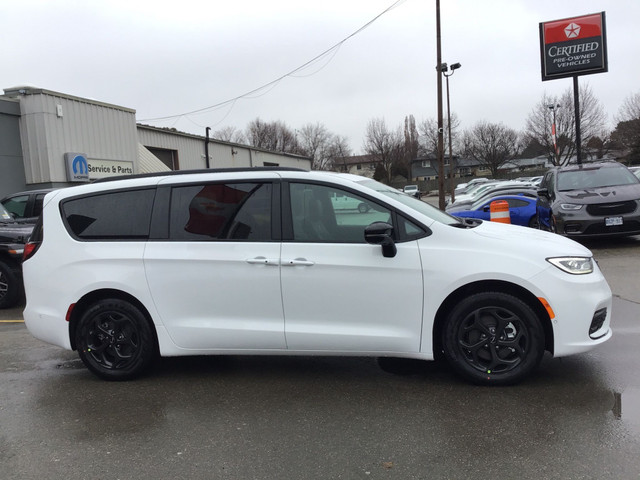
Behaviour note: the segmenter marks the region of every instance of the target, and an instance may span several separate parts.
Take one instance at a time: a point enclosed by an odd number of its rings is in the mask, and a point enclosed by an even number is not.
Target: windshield
[[[396,200],[418,212],[438,222],[449,225],[459,225],[460,221],[456,218],[438,209],[433,206],[414,197],[405,194],[393,188],[373,180],[365,180],[358,183],[369,188]]]
[[[627,169],[623,167],[606,167],[588,168],[589,167],[576,170],[567,171],[558,173],[558,190],[562,191],[581,190],[593,188],[634,184],[638,184],[638,179]]]
[[[12,216],[11,215],[5,208],[1,203],[0,206],[0,222],[4,222],[4,223],[8,222],[13,223],[14,221]]]

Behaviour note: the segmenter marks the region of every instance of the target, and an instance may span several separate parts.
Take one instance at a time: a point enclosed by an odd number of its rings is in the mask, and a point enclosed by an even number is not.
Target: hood
[[[11,223],[0,223],[0,243],[26,243],[35,225],[23,224],[13,222]]]
[[[591,204],[612,203],[633,200],[640,200],[640,184],[631,184],[629,185],[607,186],[603,187],[565,191],[559,191],[557,194],[567,201],[578,204]]]
[[[484,221],[472,230],[479,236],[492,240],[499,249],[502,243],[505,250],[513,248],[518,248],[527,251],[534,252],[545,257],[562,255],[571,256],[592,256],[591,251],[579,243],[575,241],[557,234],[522,226],[513,225],[487,221]]]

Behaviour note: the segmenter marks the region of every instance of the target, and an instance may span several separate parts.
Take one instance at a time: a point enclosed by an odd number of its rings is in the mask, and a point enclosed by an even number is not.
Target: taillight
[[[35,253],[41,244],[40,242],[29,242],[24,246],[23,257],[23,261],[24,261],[32,257]]]
[[[23,257],[23,261],[24,261],[32,257],[36,252],[40,246],[43,240],[43,225],[42,216],[40,216],[27,242],[24,247]]]

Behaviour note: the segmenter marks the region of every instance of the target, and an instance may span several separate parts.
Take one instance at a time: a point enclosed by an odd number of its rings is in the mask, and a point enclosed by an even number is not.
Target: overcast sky
[[[417,121],[436,117],[436,47],[435,0],[404,0],[322,59],[271,86],[245,98],[200,113],[159,120],[150,119],[183,114],[226,102],[282,77],[342,41],[396,2],[392,0],[323,0],[319,1],[265,0],[54,0],[0,0],[0,88],[29,85],[136,109],[138,122],[204,135],[207,126],[215,130],[231,125],[243,130],[251,120],[284,121],[292,130],[319,121],[333,133],[347,136],[355,153],[361,153],[366,125],[372,118],[384,118],[389,128],[401,125],[406,115],[413,114]],[[501,122],[517,130],[524,129],[526,117],[544,93],[555,96],[573,87],[571,78],[541,82],[538,23],[605,11],[610,72],[579,77],[581,85],[588,84],[609,115],[611,127],[625,96],[640,92],[640,0],[441,0],[442,61],[463,64],[450,80],[452,111],[458,115],[462,128],[469,128],[479,121]]]

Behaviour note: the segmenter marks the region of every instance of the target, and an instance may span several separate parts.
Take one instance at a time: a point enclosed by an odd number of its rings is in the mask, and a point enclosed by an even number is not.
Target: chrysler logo
[[[565,27],[564,31],[568,39],[569,38],[575,38],[579,36],[580,32],[580,26],[574,23],[570,23],[567,27]]]

